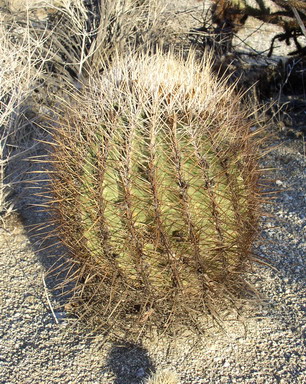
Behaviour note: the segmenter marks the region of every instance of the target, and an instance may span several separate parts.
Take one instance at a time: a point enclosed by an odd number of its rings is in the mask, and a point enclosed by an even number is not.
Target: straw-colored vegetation
[[[179,380],[177,376],[174,372],[168,371],[158,371],[158,372],[152,375],[145,383],[146,384],[178,384],[179,382]]]
[[[52,60],[48,64],[53,73],[60,75],[62,80],[66,78],[73,81],[82,78],[90,72],[101,70],[106,59],[110,60],[114,52],[132,49],[143,49],[149,46],[157,39],[158,31],[161,26],[159,22],[159,17],[162,10],[162,2],[158,0],[143,0],[139,1],[129,0],[100,0],[86,3],[82,0],[65,0],[60,1],[34,2],[19,7],[20,13],[14,12],[10,16],[15,18],[17,28],[11,31],[17,38],[26,33],[30,33],[32,39],[39,39],[45,43],[41,47],[41,53],[51,50],[53,54]]]
[[[30,150],[26,142],[25,127],[26,123],[27,100],[33,91],[38,85],[38,81],[42,76],[42,68],[44,60],[40,53],[40,48],[41,40],[33,41],[28,33],[24,34],[22,39],[18,41],[13,40],[9,29],[6,29],[4,25],[0,24],[0,131],[0,212],[2,218],[10,213],[14,207],[12,202],[9,198],[11,190],[11,186],[7,179],[7,169],[9,165]]]

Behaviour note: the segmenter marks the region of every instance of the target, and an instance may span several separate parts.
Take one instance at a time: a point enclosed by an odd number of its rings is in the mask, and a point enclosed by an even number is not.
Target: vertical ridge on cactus
[[[202,63],[197,63],[192,53],[185,59],[169,54],[156,53],[153,57],[146,54],[115,59],[108,71],[99,77],[90,78],[87,85],[74,98],[72,105],[62,105],[58,127],[54,130],[51,157],[53,170],[50,174],[51,207],[59,236],[77,266],[77,281],[74,300],[84,304],[88,311],[97,313],[102,326],[108,328],[118,323],[126,330],[137,324],[144,328],[148,325],[196,321],[207,308],[213,307],[225,295],[236,295],[244,284],[243,274],[251,264],[251,248],[257,233],[261,199],[258,183],[258,157],[256,141],[250,139],[250,111],[243,108],[233,87],[229,87],[211,73],[211,61],[207,56]]]

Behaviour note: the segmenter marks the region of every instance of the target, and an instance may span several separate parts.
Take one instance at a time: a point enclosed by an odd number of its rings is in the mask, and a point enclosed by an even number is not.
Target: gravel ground
[[[239,318],[229,314],[222,330],[211,325],[201,340],[195,340],[190,334],[173,341],[162,339],[145,342],[142,347],[130,345],[102,344],[99,337],[90,337],[71,322],[50,292],[51,285],[46,276],[46,263],[34,251],[23,221],[40,222],[39,212],[29,209],[24,210],[24,218],[14,214],[0,229],[0,384],[141,384],[152,371],[165,369],[177,372],[181,384],[217,384],[226,383],[267,384],[271,383],[292,384],[306,384],[306,335],[305,314],[306,310],[305,277],[306,262],[305,255],[305,224],[306,218],[305,205],[305,143],[302,137],[291,139],[283,131],[273,142],[274,147],[264,161],[264,166],[275,168],[272,172],[273,183],[280,192],[268,209],[271,214],[264,218],[262,236],[268,241],[258,248],[258,252],[270,261],[274,267],[256,266],[250,279],[257,287],[264,299],[260,306],[250,303]],[[194,0],[185,5],[198,6],[198,2]]]

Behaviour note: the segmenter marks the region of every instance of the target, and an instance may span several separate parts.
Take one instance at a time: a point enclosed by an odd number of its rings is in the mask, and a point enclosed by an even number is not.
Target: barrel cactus
[[[51,206],[58,235],[76,266],[72,275],[76,281],[73,300],[83,315],[96,313],[96,319],[107,329],[116,325],[126,330],[154,325],[168,327],[179,322],[198,326],[202,314],[208,311],[212,313],[224,298],[233,298],[245,286],[244,275],[253,262],[252,244],[256,235],[259,217],[258,156],[257,145],[250,133],[251,121],[250,112],[241,106],[241,97],[223,80],[219,80],[211,72],[211,61],[208,56],[199,64],[192,53],[184,58],[169,54],[157,53],[151,56],[146,54],[115,59],[108,70],[100,76],[91,77],[69,105],[61,105],[61,116],[54,132],[51,156],[52,170],[50,174]]]

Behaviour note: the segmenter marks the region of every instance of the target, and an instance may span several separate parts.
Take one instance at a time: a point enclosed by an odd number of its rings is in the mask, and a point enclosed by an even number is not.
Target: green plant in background
[[[59,237],[75,263],[76,269],[71,276],[76,282],[73,300],[82,316],[94,319],[107,329],[118,326],[120,330],[144,329],[149,325],[167,326],[183,323],[198,327],[202,313],[215,311],[225,297],[232,298],[245,286],[243,272],[247,271],[253,259],[251,248],[256,235],[259,216],[260,193],[258,184],[257,145],[250,133],[250,113],[241,106],[239,96],[224,81],[218,80],[211,72],[211,60],[207,57],[198,65],[192,53],[185,61],[182,57],[158,53],[153,56],[143,54],[114,59],[109,70],[100,77],[91,78],[70,104],[61,104],[59,123],[54,131],[51,155],[52,169],[50,173],[51,208]]]

